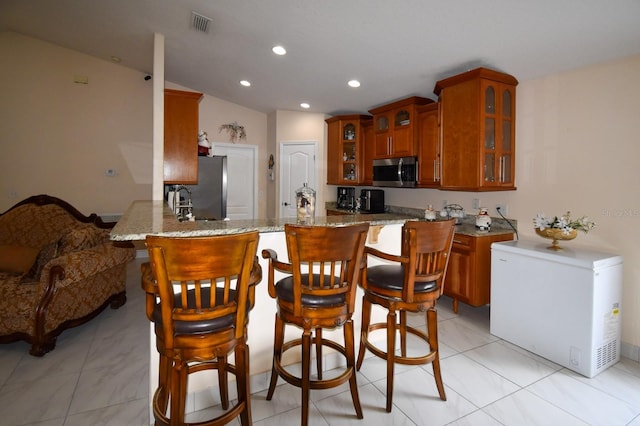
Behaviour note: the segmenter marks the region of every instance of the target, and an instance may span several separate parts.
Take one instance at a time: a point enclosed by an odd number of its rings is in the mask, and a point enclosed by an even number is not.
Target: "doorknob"
[[[291,205],[287,202],[283,202],[283,206],[288,206]]]

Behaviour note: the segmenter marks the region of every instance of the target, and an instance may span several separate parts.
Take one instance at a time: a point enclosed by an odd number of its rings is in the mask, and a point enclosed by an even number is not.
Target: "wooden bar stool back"
[[[302,388],[302,411],[301,424],[307,426],[310,390],[331,388],[349,381],[351,395],[358,419],[363,417],[356,383],[354,332],[352,319],[355,303],[355,294],[364,256],[364,249],[369,223],[339,227],[284,225],[289,263],[279,261],[274,250],[262,250],[262,257],[269,259],[269,275],[268,288],[270,296],[276,299],[277,305],[272,373],[267,399],[271,401],[279,376],[290,384]],[[322,346],[331,347],[346,358],[346,368],[339,376],[328,379],[322,379]],[[302,353],[302,368],[301,377],[295,376],[282,365],[283,352],[301,345]],[[344,334],[344,344],[322,337],[322,329],[335,329],[342,326]],[[285,343],[284,338],[286,324],[291,324],[303,329],[302,337]],[[317,378],[311,377],[311,344],[315,344]],[[275,282],[276,270],[290,275]]]
[[[217,369],[222,408],[226,412],[213,419],[196,424],[201,425],[220,425],[228,423],[240,414],[242,425],[251,425],[249,374],[249,349],[247,343],[248,313],[254,303],[254,287],[261,279],[261,270],[256,257],[259,235],[257,231],[239,234],[207,237],[169,237],[147,236],[146,243],[150,258],[149,265],[142,265],[142,285],[147,293],[147,316],[155,323],[156,345],[160,354],[159,385],[153,397],[153,409],[156,425],[187,425],[185,415],[188,375],[202,370]],[[236,375],[238,402],[229,409],[227,373]],[[235,364],[227,363],[230,352],[234,354]],[[170,415],[166,413],[170,400]]]
[[[387,386],[386,411],[391,412],[392,406],[394,363],[413,365],[432,363],[434,375],[440,399],[447,400],[441,378],[438,348],[436,302],[443,292],[443,286],[455,230],[455,220],[433,222],[407,221],[403,227],[401,255],[394,255],[369,247],[365,248],[365,253],[392,263],[366,267],[362,275],[361,287],[364,291],[362,313],[361,337],[356,369],[361,367],[366,349],[370,350],[373,354],[387,361]],[[407,332],[419,337],[428,343],[429,349],[426,354],[418,356],[407,356]],[[407,325],[406,312],[426,312],[427,332]],[[370,324],[372,303],[384,307],[388,311],[386,323]],[[369,333],[386,328],[386,351],[375,346],[369,339]],[[400,354],[395,354],[396,340],[396,332],[400,337]],[[395,316],[399,312],[399,323]]]

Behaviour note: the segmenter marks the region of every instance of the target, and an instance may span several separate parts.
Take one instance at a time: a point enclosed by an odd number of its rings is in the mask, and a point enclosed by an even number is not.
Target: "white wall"
[[[119,65],[11,32],[1,32],[0,37],[0,55],[3,59],[0,71],[0,211],[4,211],[17,202],[29,196],[44,193],[62,198],[86,214],[94,212],[102,214],[123,212],[133,199],[149,199],[151,190],[152,134],[152,83],[144,80],[144,74]],[[88,84],[73,83],[76,76],[87,77]],[[107,168],[117,172],[114,177],[105,176]]]

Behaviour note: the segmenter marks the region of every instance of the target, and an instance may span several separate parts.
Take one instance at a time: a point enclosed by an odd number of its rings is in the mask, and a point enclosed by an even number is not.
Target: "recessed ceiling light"
[[[121,58],[116,56],[111,56],[110,58],[112,62],[116,63],[120,63],[121,62]]]
[[[360,82],[357,80],[351,80],[347,83],[350,87],[355,88],[360,87]]]
[[[310,108],[310,104],[306,103],[301,103],[300,106],[305,109],[306,109]]]
[[[240,83],[242,86],[249,87],[251,86],[251,83],[249,81],[245,80],[241,80]]]
[[[282,46],[281,46],[277,45],[279,46],[274,46],[272,49],[273,52],[278,55],[285,55],[286,53],[286,49]]]

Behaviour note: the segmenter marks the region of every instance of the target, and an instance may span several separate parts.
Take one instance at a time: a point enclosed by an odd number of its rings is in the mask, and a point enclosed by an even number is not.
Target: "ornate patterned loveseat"
[[[89,321],[109,305],[115,310],[126,302],[126,264],[135,258],[135,250],[131,244],[116,244],[109,240],[109,232],[115,223],[105,223],[95,214],[85,216],[65,201],[46,195],[37,195],[22,201],[0,215],[0,344],[24,339],[31,344],[30,354],[40,357],[55,347],[57,336],[67,328],[74,327]]]

